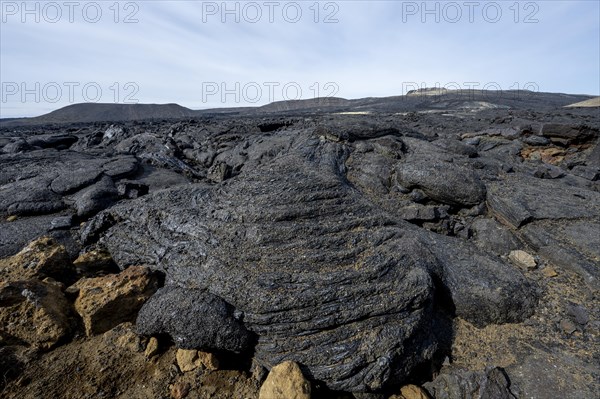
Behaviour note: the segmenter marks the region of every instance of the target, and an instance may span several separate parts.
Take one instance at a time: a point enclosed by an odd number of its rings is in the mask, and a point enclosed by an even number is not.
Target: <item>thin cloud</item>
[[[196,109],[227,106],[256,105],[284,99],[283,86],[298,85],[303,98],[330,94],[350,98],[401,94],[407,83],[435,84],[479,82],[481,86],[494,81],[507,90],[534,81],[541,91],[599,94],[600,27],[598,2],[580,1],[535,2],[537,23],[526,24],[522,21],[534,9],[519,9],[518,24],[508,2],[502,2],[502,18],[496,23],[487,22],[478,9],[470,23],[465,8],[459,21],[452,23],[441,16],[440,24],[434,21],[435,15],[412,14],[402,15],[407,6],[420,6],[423,2],[335,2],[337,8],[325,8],[328,2],[320,2],[318,15],[310,7],[315,3],[301,2],[303,16],[294,24],[282,17],[281,8],[290,2],[281,2],[270,23],[266,7],[261,7],[262,17],[256,24],[249,21],[254,14],[241,15],[239,24],[228,14],[226,23],[221,22],[221,15],[202,15],[207,2],[175,1],[138,2],[137,24],[114,23],[108,2],[102,2],[104,14],[99,23],[89,23],[79,17],[73,24],[63,19],[57,23],[21,23],[19,16],[7,16],[0,26],[0,67],[3,90],[14,82],[32,90],[37,82],[42,88],[50,82],[77,82],[75,103],[86,100],[80,91],[84,85],[93,83],[101,87],[104,102],[122,102],[128,97],[143,103],[176,103]],[[36,101],[33,95],[3,94],[1,117],[32,116],[69,104],[71,100],[65,91],[56,102]],[[206,84],[232,90],[260,86],[263,92],[256,102],[248,101],[247,96],[221,95],[206,96]],[[338,23],[327,23],[323,21],[333,10]],[[335,83],[337,90],[326,90],[327,83]],[[137,90],[125,89],[128,83],[135,83]],[[272,94],[267,85],[279,83]],[[435,2],[427,2],[428,10],[434,9]],[[127,13],[122,9],[119,18],[123,19]]]

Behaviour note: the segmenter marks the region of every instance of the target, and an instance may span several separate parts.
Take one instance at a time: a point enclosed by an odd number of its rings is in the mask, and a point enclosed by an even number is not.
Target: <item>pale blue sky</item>
[[[72,103],[97,100],[103,102],[177,103],[195,109],[229,106],[259,105],[285,99],[332,95],[348,98],[397,95],[417,86],[473,86],[503,89],[526,88],[550,92],[600,95],[600,1],[451,1],[429,2],[423,7],[423,1],[297,1],[229,2],[224,10],[223,2],[161,1],[114,1],[36,2],[28,2],[26,11],[21,2],[1,0],[0,45],[1,117],[35,116]]]

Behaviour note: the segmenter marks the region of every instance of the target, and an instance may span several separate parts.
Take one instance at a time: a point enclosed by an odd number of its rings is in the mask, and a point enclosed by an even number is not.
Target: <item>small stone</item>
[[[567,309],[567,312],[573,319],[577,324],[584,326],[589,322],[589,316],[587,310],[583,307],[584,306],[572,304],[574,305],[570,305]]]
[[[133,181],[126,180],[122,180],[116,185],[119,196],[123,198],[134,199],[138,198],[149,193],[149,189],[148,185]]]
[[[542,270],[542,274],[546,277],[550,278],[557,277],[558,275],[558,274],[554,269],[550,267],[547,267]]]
[[[536,135],[529,135],[531,136],[527,136],[522,139],[523,142],[532,146],[542,146],[550,144],[550,140],[548,138]]]
[[[198,358],[198,351],[196,350],[178,349],[176,355],[177,364],[179,368],[182,372],[186,372],[191,371],[197,368],[199,366],[196,362]]]
[[[439,399],[444,398],[449,398],[456,399],[460,398],[479,399],[504,399],[522,397],[521,395],[515,397],[513,387],[508,380],[504,371],[497,367],[489,367],[482,371],[472,371],[457,367],[443,368],[439,374],[431,381],[424,384],[424,388],[431,397]]]
[[[147,336],[153,336],[168,334],[180,348],[203,348],[207,350],[214,349],[238,353],[243,352],[250,347],[252,337],[241,320],[243,315],[219,297],[202,290],[187,290],[180,287],[167,286],[162,288],[143,306],[138,315],[136,323],[136,327],[139,334]],[[165,312],[168,308],[169,322],[160,319],[160,314]],[[182,303],[189,304],[184,312],[177,310]]]
[[[472,137],[474,138],[469,138],[465,140],[464,139],[465,144],[473,146],[477,146],[480,144],[481,138],[479,137]]]
[[[207,177],[211,180],[215,182],[221,182],[227,179],[231,176],[232,168],[225,163],[219,162],[221,163],[215,163],[208,169],[207,173]]]
[[[534,151],[530,153],[528,159],[531,161],[541,161],[541,155],[539,151]]]
[[[125,349],[132,352],[140,352],[144,349],[142,348],[140,336],[135,333],[131,327],[131,323],[123,323],[123,324],[104,334],[109,334],[113,332],[120,334],[114,343],[120,348]]]
[[[261,388],[259,394],[259,399],[311,399],[311,384],[303,375],[297,363],[290,361],[286,361],[272,368]]]
[[[562,319],[559,324],[560,327],[563,332],[569,335],[576,331],[578,329],[577,328],[574,323],[570,320],[566,319]]]
[[[537,267],[537,263],[534,257],[530,254],[524,251],[520,250],[514,250],[509,253],[509,259],[515,264],[520,267],[528,270],[532,270]]]
[[[174,399],[182,399],[188,396],[190,389],[191,388],[189,383],[182,381],[178,381],[172,385],[170,390],[171,396]]]
[[[198,363],[202,366],[208,370],[212,371],[220,369],[219,368],[220,364],[216,356],[212,353],[198,351],[197,355],[198,357],[197,363]]]
[[[176,356],[177,364],[182,372],[186,372],[194,370],[198,368],[210,370],[211,371],[218,370],[220,365],[218,359],[214,354],[195,350],[178,349]]]
[[[17,220],[18,218],[18,216],[16,215],[12,215],[10,216],[5,220],[8,222],[12,222]]]
[[[53,230],[68,229],[72,226],[73,220],[73,216],[71,215],[67,215],[69,216],[63,216],[57,217],[53,219],[52,220],[50,224],[50,230]]]
[[[418,189],[414,189],[410,194],[410,198],[413,202],[418,203],[425,201],[427,198],[427,196],[422,190]]]
[[[268,373],[268,370],[253,359],[250,371],[252,376],[257,382],[262,383],[266,377]]]
[[[158,341],[156,337],[151,337],[148,342],[145,351],[145,357],[150,358],[158,354],[159,350],[159,345]]]
[[[79,290],[80,291],[78,287],[74,285],[67,287],[64,291],[65,296],[73,301],[76,299],[79,294]]]

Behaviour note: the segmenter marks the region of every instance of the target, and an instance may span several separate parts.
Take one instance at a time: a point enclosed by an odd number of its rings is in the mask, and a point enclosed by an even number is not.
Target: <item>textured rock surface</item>
[[[600,391],[592,385],[586,386],[569,377],[573,370],[580,370],[591,374],[593,379],[599,376],[596,366],[593,363],[585,362],[570,356],[566,357],[562,357],[552,354],[536,353],[534,352],[518,364],[513,365],[507,370],[518,385],[523,397],[545,398],[548,397],[579,397],[583,398],[592,397],[596,397]]]
[[[599,237],[597,233],[600,228],[597,218],[567,221],[563,220],[558,221],[546,220],[531,223],[521,229],[523,239],[545,259],[552,264],[565,269],[574,270],[584,278],[586,284],[593,290],[600,289],[598,265],[600,258],[598,251]]]
[[[304,376],[298,364],[290,361],[286,361],[273,367],[263,384],[259,393],[259,399],[276,399],[280,398],[299,399],[311,399],[311,387],[310,383]]]
[[[199,186],[159,193],[180,211],[175,214],[166,214],[160,225],[179,226],[186,219],[188,226],[177,227],[178,232],[163,232],[161,239],[169,247],[178,240],[185,249],[180,253],[170,252],[158,263],[155,254],[167,249],[136,234],[127,234],[141,239],[136,244],[125,238],[119,226],[108,231],[106,242],[117,263],[124,264],[133,259],[122,258],[126,252],[143,256],[167,272],[169,284],[196,285],[226,300],[243,313],[243,323],[259,337],[254,356],[269,368],[289,357],[308,366],[315,376],[341,388],[365,389],[367,385],[375,389],[382,386],[393,372],[405,373],[415,364],[431,356],[435,343],[423,332],[431,323],[430,309],[433,285],[425,266],[419,264],[414,253],[420,249],[414,238],[398,239],[403,236],[401,229],[385,226],[386,216],[371,215],[362,220],[346,216],[349,212],[362,213],[368,205],[355,196],[332,170],[336,162],[318,170],[302,157],[292,156],[281,161],[279,186],[264,184],[274,177],[258,169],[242,184],[225,186],[220,192],[214,193]],[[133,217],[142,222],[155,217],[154,200],[139,208]],[[410,356],[403,356],[403,342],[419,335],[424,337]],[[161,332],[146,328],[143,310],[138,321],[142,332],[153,333]],[[160,307],[149,313],[156,318],[165,318],[170,313]],[[351,371],[346,382],[337,376],[345,369]],[[181,255],[186,253],[207,254],[196,259]],[[207,229],[195,222],[201,220],[214,226]],[[306,185],[324,188],[312,194]],[[399,250],[407,254],[402,258],[396,258]],[[340,240],[350,243],[354,246],[340,245]],[[357,326],[364,326],[364,332],[359,334]],[[348,236],[344,232],[352,229],[356,232]],[[185,306],[178,305],[183,313],[188,311]],[[309,164],[306,171],[297,166]],[[199,262],[206,264],[200,268],[194,267]],[[368,250],[375,244],[379,251]],[[293,200],[295,207],[288,206]]]
[[[569,186],[565,187],[552,181],[537,179],[525,181],[512,176],[493,184],[489,190],[487,199],[489,207],[500,220],[516,228],[534,220],[545,219],[567,219],[588,218],[592,219],[600,217],[600,193],[579,187]]]
[[[514,250],[509,253],[509,259],[518,266],[524,269],[535,269],[537,266],[537,262],[535,258],[529,253],[525,251],[519,250]]]
[[[70,261],[69,256],[64,246],[59,244],[50,237],[42,237],[31,242],[17,254],[8,258],[0,259],[0,281],[17,280],[21,280],[33,278],[42,279],[50,277],[63,282],[68,282],[73,278],[75,271]]]
[[[192,371],[199,367],[204,369],[213,370],[218,370],[220,363],[215,355],[207,352],[203,352],[192,349],[193,350],[179,349],[176,354],[177,363],[179,368],[182,372]]]
[[[473,221],[471,227],[473,231],[474,238],[476,245],[484,251],[494,253],[500,255],[508,255],[511,251],[516,250],[522,247],[522,244],[512,231],[505,228],[499,223],[496,220],[488,218],[480,218]]]
[[[561,124],[550,123],[542,126],[541,135],[548,138],[553,142],[562,145],[564,145],[580,143],[592,140],[598,137],[598,129],[583,125],[578,126]]]
[[[324,141],[307,133],[309,137],[289,138],[296,142],[289,152],[272,160],[267,166],[254,168],[216,188],[197,185],[165,191],[141,199],[133,205],[112,208],[110,220],[121,221],[106,232],[103,241],[120,266],[142,262],[154,265],[167,273],[167,285],[206,290],[229,303],[242,315],[244,326],[258,336],[254,358],[268,368],[290,358],[305,365],[315,377],[336,389],[375,390],[406,377],[412,368],[431,357],[436,347],[436,338],[431,332],[435,280],[440,280],[449,291],[458,313],[480,324],[521,320],[532,312],[536,296],[521,275],[461,241],[418,230],[400,219],[380,211],[345,182],[344,158],[351,148],[343,144]],[[173,320],[173,308],[189,314],[191,308],[183,302],[168,300],[162,305],[159,297],[140,313],[138,328],[141,333],[151,335],[170,331],[178,345],[225,349],[208,345],[193,326],[207,325],[200,319],[191,322],[185,315]],[[182,335],[179,323],[189,330]],[[487,282],[493,279],[496,284],[491,288]]]
[[[498,368],[494,368],[483,372],[472,372],[465,370],[456,369],[443,372],[434,380],[424,386],[427,389],[434,399],[460,399],[464,398],[475,399],[485,399],[489,398],[500,399],[514,399],[519,398],[510,389],[510,384],[504,372]]]
[[[0,282],[0,337],[5,341],[17,340],[42,349],[48,349],[67,337],[73,330],[75,326],[72,317],[72,306],[66,299],[57,285],[33,279],[24,281]]]
[[[422,189],[428,197],[443,203],[447,203],[453,205],[476,205],[484,200],[486,191],[484,185],[473,171],[463,167],[457,166],[451,163],[431,162],[420,162],[402,164],[397,167],[396,175],[399,183],[408,188],[418,187]]]
[[[82,318],[88,335],[98,334],[107,331],[121,323],[135,320],[138,312],[144,303],[159,288],[161,278],[157,274],[142,266],[133,266],[116,275],[109,275],[104,277],[90,278],[84,278],[78,281],[73,288],[78,289],[78,295],[75,304],[75,308]]]
[[[168,334],[180,348],[209,350],[213,349],[240,352],[249,349],[252,337],[240,320],[241,315],[234,312],[234,308],[219,297],[204,291],[196,290],[187,290],[180,288],[169,286],[159,290],[144,306],[137,317],[137,328],[139,333],[144,335],[161,334]]]
[[[111,272],[115,273],[119,271],[110,254],[105,249],[92,249],[79,255],[73,262],[78,275],[84,277],[93,277]]]

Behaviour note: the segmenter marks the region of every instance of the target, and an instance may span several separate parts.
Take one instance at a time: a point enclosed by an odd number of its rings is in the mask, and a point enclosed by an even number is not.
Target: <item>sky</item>
[[[0,118],[37,116],[70,104],[84,102],[125,103],[176,103],[194,109],[263,105],[273,101],[333,96],[347,98],[380,97],[404,94],[411,89],[435,86],[466,89],[524,90],[600,95],[600,2],[595,0],[507,1],[199,1],[8,1],[0,0]]]

